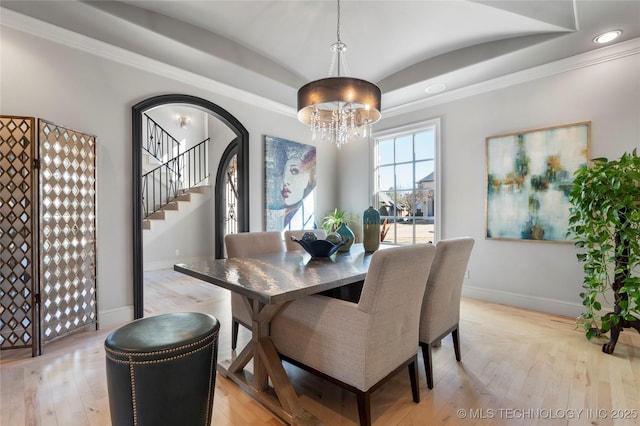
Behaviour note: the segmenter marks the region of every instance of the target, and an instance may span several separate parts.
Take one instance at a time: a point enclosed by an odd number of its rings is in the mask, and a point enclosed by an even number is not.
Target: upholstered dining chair
[[[448,333],[452,335],[456,360],[461,361],[458,329],[459,327],[461,291],[469,259],[475,240],[467,236],[439,241],[436,245],[436,252],[432,267],[430,271],[422,304],[420,319],[420,336],[419,343],[422,349],[428,388],[433,389],[433,374],[431,350],[433,346],[438,344]]]
[[[379,250],[372,255],[359,302],[355,303],[319,295],[313,295],[291,302],[271,322],[271,337],[282,359],[320,376],[356,394],[360,425],[371,425],[370,395],[403,368],[408,366],[414,402],[419,402],[417,355],[419,349],[417,337],[421,304],[429,272],[435,252],[435,246],[421,244]]]
[[[269,232],[248,232],[233,234],[227,234],[224,240],[228,258],[239,258],[250,257],[268,253],[283,252],[284,248],[281,231],[271,231]],[[251,325],[252,321],[251,314],[242,297],[239,294],[231,292],[232,318],[232,349],[236,350],[239,327],[240,324],[251,330]]]
[[[318,239],[326,239],[327,234],[325,230],[321,229],[315,229],[311,230],[288,230],[284,232],[284,239],[285,243],[286,251],[303,251],[303,247],[291,240],[292,235],[297,239],[301,239],[304,234],[308,232],[312,232],[316,235]]]

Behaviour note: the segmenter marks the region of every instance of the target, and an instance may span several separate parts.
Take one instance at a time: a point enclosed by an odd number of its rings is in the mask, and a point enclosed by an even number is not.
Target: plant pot
[[[349,252],[352,245],[355,239],[355,235],[351,229],[343,222],[336,231],[342,238],[345,245],[339,248],[338,252]]]

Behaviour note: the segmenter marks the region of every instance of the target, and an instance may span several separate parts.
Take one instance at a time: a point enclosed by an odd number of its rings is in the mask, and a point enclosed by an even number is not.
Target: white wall
[[[378,124],[378,129],[388,129],[437,117],[442,118],[442,238],[470,235],[476,240],[469,268],[470,278],[465,281],[464,294],[471,297],[577,317],[581,310],[579,294],[582,289],[582,266],[576,260],[576,249],[570,244],[485,240],[485,185],[486,179],[485,138],[493,135],[584,121],[592,121],[592,157],[606,156],[613,158],[640,146],[640,55],[637,48],[635,54],[514,86],[428,108],[412,113],[385,119]],[[359,159],[369,155],[367,145],[350,145],[339,158],[341,187],[340,204],[354,208],[364,209],[368,202],[368,169]]]
[[[289,116],[253,106],[192,85],[95,55],[63,46],[50,41],[2,26],[0,53],[0,114],[40,117],[97,136],[97,204],[98,308],[101,325],[107,325],[132,319],[133,296],[132,282],[131,129],[131,107],[142,100],[162,94],[181,93],[205,98],[229,111],[246,127],[250,134],[250,230],[263,230],[263,135],[267,134],[311,144],[309,130],[297,121],[294,114]],[[335,155],[330,147],[318,146],[318,167],[319,184],[318,211],[323,212],[334,206],[335,168]]]
[[[214,228],[212,200],[213,188],[207,187],[204,193],[192,193],[190,202],[179,202],[179,210],[174,211],[170,210],[165,211],[165,220],[151,220],[151,229],[143,231],[143,239],[144,271],[172,268],[175,263],[187,262],[212,256],[214,247],[209,236],[214,236]]]

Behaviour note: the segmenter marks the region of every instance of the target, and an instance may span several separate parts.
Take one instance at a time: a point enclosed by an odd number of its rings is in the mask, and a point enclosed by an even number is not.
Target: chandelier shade
[[[352,110],[355,114],[354,119],[356,127],[377,122],[381,117],[381,91],[376,85],[365,80],[348,77],[329,77],[308,83],[299,89],[297,99],[299,121],[308,125],[312,125],[314,110],[319,114],[319,121],[326,123],[331,122],[335,110],[341,109]]]
[[[339,148],[353,138],[365,138],[371,134],[371,126],[381,118],[381,91],[376,85],[365,80],[348,77],[329,77],[308,83],[298,90],[298,121],[310,126],[313,140],[318,138],[331,141]]]

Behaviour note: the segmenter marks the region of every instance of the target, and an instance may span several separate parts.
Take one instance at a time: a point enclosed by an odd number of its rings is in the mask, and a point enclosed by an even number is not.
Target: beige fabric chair
[[[268,253],[283,252],[284,248],[281,231],[273,231],[271,232],[249,232],[245,233],[229,234],[225,236],[225,246],[228,258],[239,257],[250,257]],[[232,349],[235,350],[237,343],[238,333],[240,323],[251,331],[251,325],[252,321],[251,314],[241,295],[231,292],[232,318]]]
[[[286,249],[286,251],[304,251],[304,249],[297,243],[291,240],[292,235],[297,239],[301,239],[303,235],[307,232],[311,232],[315,233],[318,239],[326,239],[327,233],[322,229],[314,229],[312,230],[288,230],[284,232],[284,238]]]
[[[361,425],[371,424],[370,403],[370,394],[401,369],[408,366],[414,402],[419,402],[419,394],[417,369],[418,329],[421,304],[429,271],[435,252],[435,246],[422,244],[379,250],[373,254],[359,303],[354,303],[319,295],[313,295],[292,302],[271,322],[272,340],[283,359],[310,371],[356,394]]]
[[[439,241],[436,246],[435,258],[430,272],[422,305],[420,320],[420,340],[426,373],[428,388],[433,389],[433,375],[431,349],[451,332],[453,340],[455,354],[457,362],[461,360],[459,344],[458,326],[459,326],[461,290],[474,241],[470,236]]]

